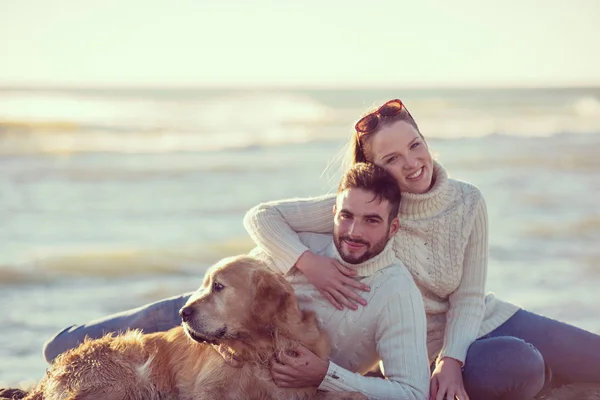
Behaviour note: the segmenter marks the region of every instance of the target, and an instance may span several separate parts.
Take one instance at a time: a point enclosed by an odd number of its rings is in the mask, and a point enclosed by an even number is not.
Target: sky
[[[344,0],[212,0],[0,0],[0,86],[250,86],[381,87],[402,85],[419,87],[460,86],[600,86],[600,0],[513,0],[495,1],[473,0]]]

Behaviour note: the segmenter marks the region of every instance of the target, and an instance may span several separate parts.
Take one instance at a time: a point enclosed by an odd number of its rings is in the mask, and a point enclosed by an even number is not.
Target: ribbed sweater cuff
[[[353,373],[340,367],[331,361],[330,360],[327,374],[317,389],[330,392],[339,391],[351,391],[355,390],[352,386],[347,383],[352,377]]]
[[[495,299],[494,309],[492,315],[484,319],[480,328],[479,337],[481,337],[490,333],[499,327],[511,318],[515,313],[522,308],[514,304],[497,299]]]
[[[473,338],[463,335],[458,338],[454,335],[450,334],[439,354],[437,361],[444,357],[450,357],[459,360],[464,364],[469,346],[477,339],[493,331],[513,316],[521,307],[495,299],[493,316],[486,318],[481,324],[479,331]],[[491,304],[487,306],[493,306]]]
[[[436,363],[444,357],[449,357],[455,359],[459,361],[464,365],[466,358],[467,352],[470,345],[475,339],[471,340],[468,338],[461,338],[461,340],[454,340],[452,344],[444,346],[441,351],[436,362]]]

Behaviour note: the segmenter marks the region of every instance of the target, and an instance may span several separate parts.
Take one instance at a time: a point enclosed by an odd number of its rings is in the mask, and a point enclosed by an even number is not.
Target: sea
[[[313,196],[335,191],[341,169],[339,162],[356,120],[369,108],[392,98],[402,99],[420,126],[434,154],[454,178],[471,182],[483,192],[489,212],[489,260],[487,290],[528,309],[600,334],[600,88],[420,89],[399,87],[344,89],[253,88],[231,89],[0,88],[0,362],[0,385],[26,386],[42,378],[47,366],[41,354],[44,341],[63,328],[198,288],[207,267],[223,257],[247,252],[253,246],[241,223],[245,212],[258,203],[283,198]]]

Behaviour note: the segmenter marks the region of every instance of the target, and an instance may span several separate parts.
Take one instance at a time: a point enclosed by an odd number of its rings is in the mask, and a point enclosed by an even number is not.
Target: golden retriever
[[[180,312],[184,325],[166,332],[143,334],[138,331],[131,331],[117,336],[109,335],[97,340],[86,340],[82,345],[59,356],[49,368],[35,390],[25,398],[33,400],[160,400],[174,399],[191,400],[240,399],[367,399],[363,394],[322,392],[313,387],[294,389],[277,387],[270,376],[270,362],[283,352],[290,352],[300,343],[322,358],[328,358],[329,344],[325,333],[319,329],[314,313],[300,310],[292,288],[284,278],[270,271],[257,259],[247,256],[238,256],[222,260],[207,271],[202,285],[190,298]]]

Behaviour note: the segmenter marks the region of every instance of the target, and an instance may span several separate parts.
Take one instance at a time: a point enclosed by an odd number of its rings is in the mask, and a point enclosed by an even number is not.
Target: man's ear
[[[335,203],[333,206],[333,211],[334,217],[337,211],[337,208]]]
[[[389,239],[395,235],[398,231],[400,226],[399,218],[398,217],[394,217],[390,223],[390,227],[388,239]]]

